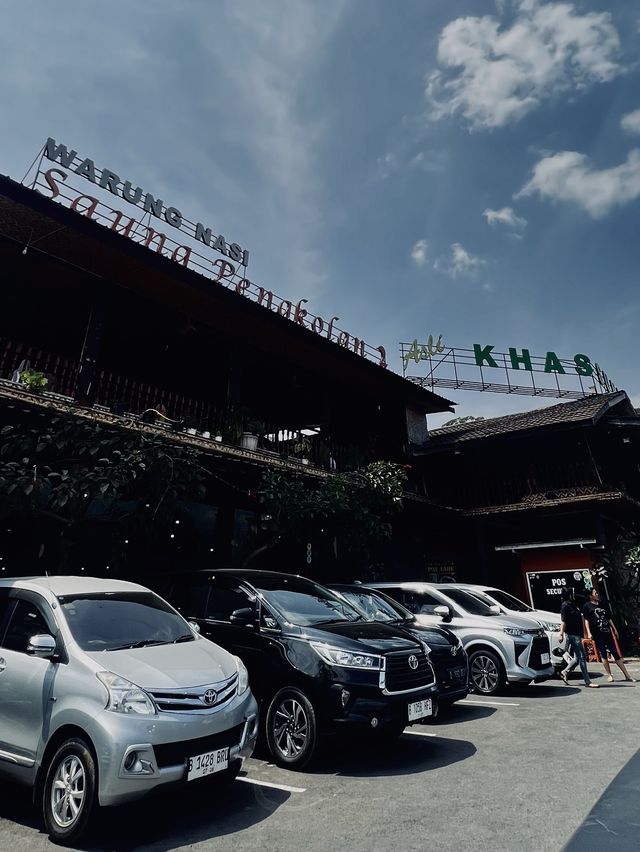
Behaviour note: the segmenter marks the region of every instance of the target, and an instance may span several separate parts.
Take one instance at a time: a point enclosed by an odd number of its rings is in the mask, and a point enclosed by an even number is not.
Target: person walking
[[[573,657],[568,662],[566,668],[558,673],[564,682],[568,684],[568,675],[579,663],[585,686],[598,689],[599,685],[592,682],[588,671],[587,662],[583,644],[584,628],[582,614],[575,601],[573,588],[567,588],[563,594],[563,602],[561,608],[561,617],[560,640],[561,644],[566,634],[567,640],[567,652]]]
[[[589,601],[583,607],[582,612],[586,621],[588,638],[593,640],[600,656],[609,682],[614,682],[608,658],[608,652],[610,652],[614,661],[623,674],[625,681],[635,683],[635,681],[630,675],[623,660],[617,650],[614,640],[619,641],[619,634],[610,616],[608,608],[601,600],[598,590],[594,588],[591,593]]]

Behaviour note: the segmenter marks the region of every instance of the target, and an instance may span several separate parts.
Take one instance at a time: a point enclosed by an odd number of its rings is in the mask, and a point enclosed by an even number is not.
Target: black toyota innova
[[[393,626],[368,621],[341,597],[313,581],[289,574],[247,570],[219,570],[159,577],[146,581],[161,591],[186,618],[197,623],[203,635],[240,657],[248,668],[252,691],[260,703],[264,735],[274,761],[288,768],[301,768],[312,758],[320,733],[351,729],[369,730],[380,736],[399,736],[406,726],[423,721],[437,712],[435,677],[426,646],[417,638]]]

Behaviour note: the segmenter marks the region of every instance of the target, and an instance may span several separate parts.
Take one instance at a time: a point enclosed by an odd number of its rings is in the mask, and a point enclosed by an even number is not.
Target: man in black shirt
[[[590,599],[583,607],[582,612],[586,620],[588,637],[594,641],[606,672],[608,681],[613,682],[608,656],[609,651],[614,661],[618,666],[624,675],[624,681],[635,682],[631,677],[620,655],[617,650],[614,638],[619,641],[618,633],[610,617],[608,609],[600,599],[598,591],[594,588],[591,593]]]
[[[584,632],[582,615],[574,599],[574,591],[571,587],[564,591],[561,613],[560,643],[565,635],[567,636],[567,650],[573,657],[564,670],[560,671],[560,677],[567,683],[567,676],[579,662],[585,685],[591,688],[598,688],[598,684],[592,683],[589,675],[584,648],[582,643]]]

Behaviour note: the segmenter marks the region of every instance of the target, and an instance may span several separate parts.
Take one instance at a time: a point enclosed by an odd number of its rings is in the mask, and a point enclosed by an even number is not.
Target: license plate
[[[541,663],[544,664],[550,664],[550,654],[544,652],[541,656]]]
[[[432,715],[432,700],[430,699],[415,702],[408,704],[408,720],[411,722]]]
[[[229,748],[227,747],[205,753],[189,758],[187,780],[189,781],[206,776],[224,770],[228,769]]]
[[[449,669],[449,680],[457,680],[465,677],[466,671],[466,667],[458,667],[460,668]]]

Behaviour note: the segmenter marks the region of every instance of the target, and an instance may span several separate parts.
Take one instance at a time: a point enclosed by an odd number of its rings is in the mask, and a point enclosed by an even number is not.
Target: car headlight
[[[521,628],[513,627],[504,627],[502,631],[511,636],[525,636],[525,630]]]
[[[156,715],[156,707],[150,696],[142,689],[135,684],[111,672],[105,671],[96,673],[98,678],[106,688],[108,693],[108,698],[105,709],[115,712],[136,715]]]
[[[561,627],[561,623],[546,622],[542,622],[544,629],[549,632],[559,632]]]
[[[325,662],[334,665],[350,668],[374,670],[380,670],[382,663],[382,656],[363,653],[352,652],[339,648],[332,647],[322,643],[310,642],[311,646]]]
[[[242,660],[238,656],[233,656],[236,663],[238,672],[238,695],[242,694],[249,688],[249,678],[247,669]]]

